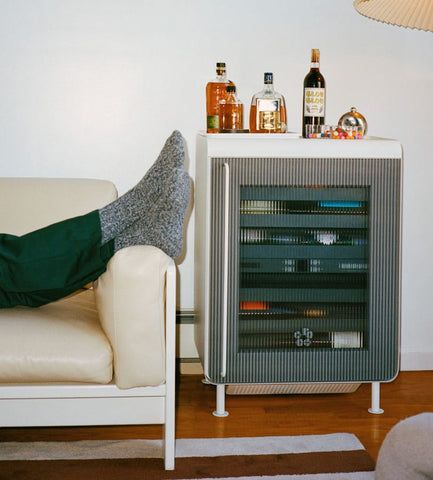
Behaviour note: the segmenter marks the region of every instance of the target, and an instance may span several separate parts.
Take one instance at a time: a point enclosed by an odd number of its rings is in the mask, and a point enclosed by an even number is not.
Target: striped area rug
[[[75,480],[120,480],[168,480],[172,479],[185,480],[193,479],[258,480],[374,480],[374,463],[355,435],[342,434],[294,436],[206,439],[178,439],[176,443],[176,470],[168,471],[163,470],[162,451],[162,442],[157,440],[84,441],[68,442],[0,442],[0,479]]]

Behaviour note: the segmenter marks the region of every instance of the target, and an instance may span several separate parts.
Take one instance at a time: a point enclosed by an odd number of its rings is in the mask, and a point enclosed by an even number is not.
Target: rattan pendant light
[[[386,23],[399,26],[433,32],[433,0],[355,0],[353,4],[356,10],[361,14],[372,19]]]

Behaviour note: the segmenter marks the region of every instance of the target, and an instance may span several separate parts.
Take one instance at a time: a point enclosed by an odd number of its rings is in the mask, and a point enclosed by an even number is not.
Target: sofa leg
[[[166,423],[164,427],[165,432],[164,445],[164,465],[166,470],[174,470],[175,466],[175,449],[174,426],[174,421],[172,425]]]
[[[175,466],[175,393],[174,384],[167,383],[166,386],[167,389],[165,401],[165,413],[164,436],[164,465],[166,470],[174,470]]]
[[[174,262],[167,268],[166,285],[166,387],[165,410],[164,441],[165,470],[173,470],[175,467],[175,353],[176,347],[175,343],[176,325],[176,272]]]

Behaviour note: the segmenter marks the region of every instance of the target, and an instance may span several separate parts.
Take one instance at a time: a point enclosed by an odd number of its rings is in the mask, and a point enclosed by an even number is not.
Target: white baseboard
[[[401,370],[405,371],[433,370],[433,352],[401,352]]]
[[[179,324],[177,330],[177,357],[179,360],[180,373],[188,375],[189,374],[203,375],[203,370],[194,341],[194,324]]]
[[[204,375],[204,373],[203,368],[199,359],[181,359],[180,362],[180,374],[185,375]]]

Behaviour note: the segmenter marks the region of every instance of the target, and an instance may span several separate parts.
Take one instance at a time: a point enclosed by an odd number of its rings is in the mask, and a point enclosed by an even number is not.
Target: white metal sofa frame
[[[164,457],[165,469],[172,470],[175,465],[175,346],[176,300],[176,272],[174,262],[170,261],[166,272],[165,299],[165,383],[158,386],[140,387],[121,390],[113,383],[105,384],[4,384],[0,385],[0,427],[51,426],[142,424],[164,424]]]

